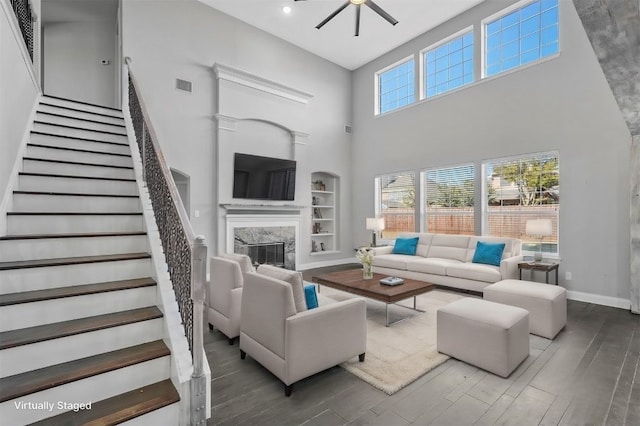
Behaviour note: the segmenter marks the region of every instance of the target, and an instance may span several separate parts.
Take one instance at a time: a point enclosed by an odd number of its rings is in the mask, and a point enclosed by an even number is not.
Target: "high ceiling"
[[[356,14],[356,6],[350,5],[319,30],[314,27],[343,4],[347,0],[311,0],[294,2],[293,0],[198,0],[203,3],[285,40],[348,69],[355,69],[478,4],[485,0],[375,0],[375,3],[400,22],[394,27],[368,7],[362,5],[361,10],[360,36],[354,37]],[[281,9],[285,6],[291,6],[291,14],[285,14]]]

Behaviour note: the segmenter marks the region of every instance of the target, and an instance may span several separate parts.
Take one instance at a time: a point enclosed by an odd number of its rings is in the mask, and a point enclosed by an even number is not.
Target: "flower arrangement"
[[[362,247],[357,250],[356,254],[356,258],[362,263],[363,267],[363,279],[371,279],[373,276],[372,268],[372,264],[374,256],[374,250],[369,247]]]
[[[357,250],[356,257],[362,264],[367,266],[371,266],[372,262],[373,262],[374,252],[372,248],[368,247],[362,247]]]

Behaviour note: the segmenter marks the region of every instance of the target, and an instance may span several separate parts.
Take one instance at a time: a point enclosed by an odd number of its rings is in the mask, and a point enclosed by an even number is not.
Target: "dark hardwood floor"
[[[511,425],[640,425],[640,317],[624,310],[579,302],[568,301],[568,324],[553,341],[534,336],[530,340],[530,357],[506,380],[452,358],[391,397],[337,366],[296,383],[291,398],[284,397],[282,383],[249,357],[241,361],[237,342],[232,347],[221,333],[205,329],[205,348],[212,371],[212,416],[209,425],[428,425],[506,424]],[[306,271],[304,275],[307,280],[317,271]],[[340,268],[324,268],[322,272],[335,270]]]

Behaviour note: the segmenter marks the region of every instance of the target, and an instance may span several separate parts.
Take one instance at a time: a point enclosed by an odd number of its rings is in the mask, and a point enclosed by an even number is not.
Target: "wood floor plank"
[[[18,269],[44,267],[56,266],[73,265],[88,263],[95,263],[148,258],[152,256],[147,253],[128,253],[126,254],[118,254],[76,257],[46,259],[28,260],[5,262],[0,262],[0,270]]]
[[[538,424],[542,419],[553,402],[556,397],[545,392],[529,386],[522,392],[518,396],[498,420],[495,424],[519,426],[526,424]]]

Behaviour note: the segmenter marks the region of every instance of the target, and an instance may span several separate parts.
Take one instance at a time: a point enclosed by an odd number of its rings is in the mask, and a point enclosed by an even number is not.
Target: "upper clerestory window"
[[[422,96],[428,98],[452,90],[474,81],[473,34],[473,29],[471,28],[453,36],[434,46],[428,48],[422,52],[424,86]]]
[[[376,73],[376,80],[377,102],[376,114],[388,112],[413,103],[415,99],[415,82],[414,59],[411,57],[389,67]]]
[[[488,77],[546,57],[559,52],[559,29],[558,0],[538,0],[527,4],[495,19],[484,21],[484,76]]]

